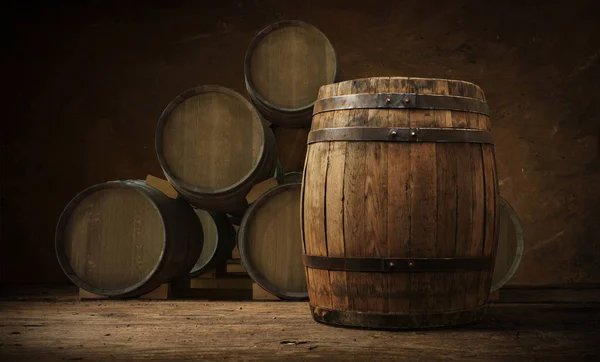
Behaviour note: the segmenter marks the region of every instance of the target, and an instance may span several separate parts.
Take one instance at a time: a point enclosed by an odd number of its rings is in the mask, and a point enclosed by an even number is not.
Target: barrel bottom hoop
[[[307,144],[321,142],[344,141],[366,141],[389,142],[424,142],[447,143],[474,143],[493,144],[491,132],[483,130],[474,129],[426,128],[387,128],[365,127],[341,127],[339,128],[328,128],[318,129],[310,132],[308,136]]]
[[[486,313],[487,303],[468,310],[444,312],[412,314],[396,314],[372,313],[353,311],[345,311],[333,310],[310,305],[311,313],[315,321],[320,323],[338,326],[371,329],[414,329],[439,328],[457,326],[477,323],[483,320]]]
[[[335,257],[315,256],[303,254],[303,261],[305,266],[314,269],[320,269],[334,271],[363,272],[375,272],[379,273],[390,272],[440,272],[471,271],[490,270],[493,265],[494,261],[490,256],[482,257],[429,258],[351,258]]]

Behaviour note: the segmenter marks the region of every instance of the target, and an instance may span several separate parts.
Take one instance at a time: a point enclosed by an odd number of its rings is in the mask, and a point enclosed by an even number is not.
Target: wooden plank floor
[[[40,293],[25,294],[20,297],[3,295],[0,299],[0,361],[53,361],[76,360],[89,361],[132,360],[248,360],[266,361],[275,360],[295,361],[316,360],[339,361],[386,360],[405,361],[600,361],[600,304],[497,304],[491,306],[486,321],[480,325],[447,330],[394,332],[337,328],[314,323],[306,303],[283,302],[137,301],[77,301],[73,290],[56,289]]]

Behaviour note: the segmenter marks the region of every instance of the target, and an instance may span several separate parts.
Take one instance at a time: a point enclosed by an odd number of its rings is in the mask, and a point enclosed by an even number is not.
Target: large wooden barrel
[[[182,93],[169,104],[160,116],[156,131],[156,152],[161,166],[166,177],[177,191],[189,202],[198,208],[210,211],[226,212],[241,215],[248,205],[245,199],[246,194],[254,184],[272,176],[277,166],[277,158],[274,137],[272,132],[249,101],[233,90],[218,86],[201,86]]]
[[[197,261],[190,271],[190,275],[197,275],[201,274],[205,271],[209,270],[221,263],[224,264],[225,260],[231,257],[231,253],[235,245],[236,237],[236,233],[231,222],[226,214],[222,213],[209,212],[205,210],[194,209],[202,225],[204,236],[203,248]]]
[[[338,71],[338,61],[333,47],[325,35],[313,25],[299,21],[281,21],[268,26],[258,33],[251,42],[246,53],[244,66],[246,87],[252,101],[269,122],[286,127],[310,127],[313,106],[320,86],[335,81]]]
[[[182,199],[171,199],[158,190],[138,180],[112,181],[92,186],[76,195],[63,211],[57,224],[55,244],[59,263],[66,275],[78,286],[92,293],[112,297],[132,297],[144,294],[176,277],[186,275],[197,260],[203,243],[203,233],[201,223],[189,204]]]
[[[328,324],[372,328],[420,328],[458,325],[479,321],[485,314],[496,252],[498,192],[494,149],[491,138],[488,108],[483,91],[476,85],[464,81],[418,78],[387,77],[360,79],[322,86],[315,106],[303,183],[302,206],[304,262],[307,269],[308,289],[313,319]]]
[[[499,203],[498,243],[491,290],[496,291],[509,282],[516,272],[520,264],[524,249],[523,232],[518,215],[508,201],[504,198],[500,196]]]
[[[301,183],[290,183],[277,186],[266,192],[253,203],[244,216],[238,232],[238,247],[241,260],[250,277],[260,286],[273,294],[285,299],[307,299],[306,279],[302,259],[302,255],[300,231],[300,199]]]

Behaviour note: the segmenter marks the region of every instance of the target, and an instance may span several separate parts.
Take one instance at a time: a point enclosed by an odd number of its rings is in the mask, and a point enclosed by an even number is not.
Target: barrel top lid
[[[235,187],[245,181],[255,170],[264,152],[264,126],[258,113],[248,100],[238,93],[228,88],[212,85],[205,85],[185,91],[173,100],[162,113],[156,129],[156,150],[159,161],[167,178],[175,184],[183,185],[189,190],[207,193],[218,193]]]
[[[259,198],[246,213],[243,220],[238,233],[238,245],[242,260],[250,276],[264,289],[283,298],[302,299],[307,297],[307,288],[302,258],[300,220],[299,216],[301,183],[291,183],[278,186],[270,190]]]
[[[79,285],[90,289],[106,291],[110,295],[111,291],[121,293],[125,290],[133,289],[149,278],[158,267],[165,245],[165,231],[160,212],[151,199],[127,182],[110,182],[93,186],[81,192],[68,204],[60,218],[56,235],[56,247],[58,259],[66,273],[72,279],[76,279]]]
[[[245,74],[247,87],[252,97],[273,108],[289,111],[296,111],[308,108],[315,102],[319,87],[334,81],[337,75],[337,56],[328,38],[318,29],[312,25],[301,21],[294,21],[289,20],[275,23],[265,28],[255,36],[248,48],[245,59]]]
[[[485,101],[485,96],[483,90],[477,85],[468,81],[439,78],[432,78],[410,77],[390,76],[392,77],[370,77],[360,78],[334,83],[322,85],[319,89],[319,94],[318,99],[328,98],[324,94],[330,94],[331,96],[364,93],[375,93],[375,91],[367,91],[382,82],[398,83],[407,82],[406,88],[411,92],[415,93],[448,94],[473,98]],[[343,91],[338,92],[339,88]]]

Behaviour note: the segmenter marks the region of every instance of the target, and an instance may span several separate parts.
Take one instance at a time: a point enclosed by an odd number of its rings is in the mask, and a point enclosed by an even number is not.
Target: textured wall
[[[299,19],[313,23],[327,35],[338,52],[344,79],[385,75],[451,78],[473,81],[485,90],[491,108],[502,194],[522,217],[526,242],[525,255],[513,283],[599,282],[600,276],[600,160],[599,156],[600,86],[600,6],[593,1],[549,2],[499,1],[398,1],[344,2],[319,1],[290,2],[274,1],[223,1],[183,2],[135,7],[109,2],[88,5],[52,6],[5,14],[8,51],[3,60],[7,106],[2,125],[2,230],[0,252],[3,281],[35,282],[66,281],[52,251],[54,226],[64,205],[82,188],[111,179],[144,178],[147,173],[161,175],[153,150],[154,126],[164,106],[181,91],[199,84],[219,84],[244,93],[243,58],[249,40],[262,28],[280,19]]]

